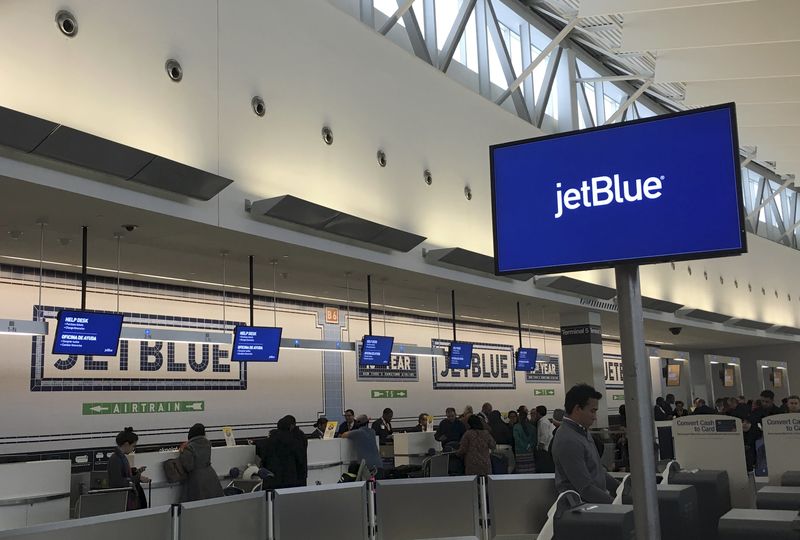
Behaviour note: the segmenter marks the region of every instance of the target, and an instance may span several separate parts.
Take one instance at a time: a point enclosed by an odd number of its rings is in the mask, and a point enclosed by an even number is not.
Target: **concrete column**
[[[592,386],[605,397],[606,395],[600,314],[592,312],[572,312],[560,314],[563,367],[563,378],[566,392],[575,384],[584,383]],[[603,399],[598,410],[596,427],[608,427],[608,405]]]
[[[705,351],[689,351],[688,358],[688,366],[690,373],[692,386],[691,391],[691,397],[690,402],[697,398],[704,398],[713,407],[712,390],[708,383],[708,378],[706,366]],[[691,407],[691,403],[686,403],[687,407]]]

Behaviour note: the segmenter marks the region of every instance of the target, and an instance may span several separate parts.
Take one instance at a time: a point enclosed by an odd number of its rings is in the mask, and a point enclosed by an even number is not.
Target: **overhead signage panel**
[[[620,263],[640,263],[731,255],[746,252],[746,246],[735,112],[733,103],[625,123],[492,146],[490,150],[496,273],[503,274],[522,272],[547,273],[613,266]]]
[[[276,327],[237,326],[234,332],[234,339],[233,350],[231,359],[234,361],[244,361],[277,362],[278,358],[282,332],[282,328]]]
[[[107,313],[84,311],[63,310],[58,313],[58,321],[53,346],[53,354],[74,354],[100,356],[116,356],[123,319],[123,315],[118,313]]]

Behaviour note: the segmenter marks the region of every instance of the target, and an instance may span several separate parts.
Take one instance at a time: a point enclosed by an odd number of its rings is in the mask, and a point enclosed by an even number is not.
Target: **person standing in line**
[[[513,429],[515,456],[515,472],[521,474],[536,472],[534,451],[538,443],[537,437],[536,428],[528,419],[528,411],[526,407],[522,406],[518,409],[518,422]]]
[[[353,429],[342,434],[342,437],[353,441],[356,450],[356,454],[358,461],[363,460],[368,468],[375,471],[375,477],[381,480],[384,476],[383,463],[375,440],[376,436],[376,432],[370,427],[369,418],[365,415],[361,414],[355,420],[355,424]]]
[[[512,428],[502,420],[501,415],[499,411],[494,410],[489,414],[488,423],[490,432],[498,445],[508,445],[513,447],[514,442]]]
[[[150,479],[142,475],[146,467],[135,468],[130,466],[127,456],[134,452],[139,438],[132,427],[127,427],[116,436],[116,445],[107,465],[109,488],[131,488],[127,498],[126,510],[134,510],[148,507],[141,483],[149,483]]]
[[[296,418],[292,415],[285,416],[293,427],[290,431],[291,433],[300,444],[302,448],[301,456],[302,458],[302,464],[299,476],[299,482],[300,486],[307,486],[308,469],[307,458],[308,441],[304,432],[298,427]]]
[[[494,439],[488,431],[484,430],[482,421],[477,415],[472,415],[468,420],[469,428],[462,438],[457,455],[464,457],[465,474],[470,475],[489,475],[492,471],[490,454],[496,447],[496,443]]]
[[[188,432],[188,442],[183,445],[179,453],[179,461],[188,475],[184,485],[183,501],[187,502],[207,499],[224,496],[219,478],[211,463],[211,444],[205,435],[205,428],[203,424],[195,423]]]
[[[510,410],[507,415],[508,424],[512,431],[513,433],[513,428],[518,422],[518,415],[517,411],[513,410]]]
[[[676,401],[675,395],[671,393],[666,395],[664,402],[664,410],[667,415],[674,417],[674,409]]]
[[[566,414],[554,437],[552,449],[555,467],[555,480],[557,493],[562,493],[569,490],[576,491],[585,502],[607,504],[613,503],[613,495],[619,484],[603,468],[598,450],[588,431],[591,426],[595,423],[600,400],[602,395],[589,385],[579,384],[571,388],[566,394],[565,403]]]
[[[681,401],[676,401],[675,404],[675,418],[678,418],[686,416],[690,413],[686,410],[683,402]]]
[[[446,408],[446,417],[440,421],[434,436],[435,439],[441,443],[444,450],[456,448],[465,432],[464,424],[457,418],[456,412],[453,407]]]
[[[800,397],[797,395],[792,395],[787,398],[787,413],[800,413]]]
[[[492,404],[486,401],[482,406],[481,411],[478,415],[486,426],[488,424],[489,416],[493,410]]]
[[[276,489],[302,486],[301,481],[304,475],[305,457],[303,447],[298,439],[292,433],[295,426],[289,416],[285,416],[278,421],[276,430],[272,431],[264,446],[262,458],[262,466],[272,472],[274,476],[265,480],[264,487],[268,489]]]

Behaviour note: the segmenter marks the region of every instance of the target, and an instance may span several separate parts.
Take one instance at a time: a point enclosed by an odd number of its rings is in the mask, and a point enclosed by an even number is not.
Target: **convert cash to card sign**
[[[733,103],[625,123],[492,146],[490,150],[496,273],[505,274],[520,272],[546,273],[613,266],[622,263],[640,263],[731,255],[746,252],[746,247],[735,111]]]

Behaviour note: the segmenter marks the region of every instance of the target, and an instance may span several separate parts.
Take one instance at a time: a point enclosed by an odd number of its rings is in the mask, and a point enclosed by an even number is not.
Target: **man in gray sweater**
[[[555,481],[558,494],[570,490],[576,491],[585,502],[610,504],[614,501],[611,492],[616,490],[619,483],[607,473],[601,463],[600,456],[588,430],[595,421],[601,394],[589,385],[579,384],[571,388],[566,394],[565,405],[566,414],[560,426],[556,431],[552,445],[552,453],[555,465]]]

